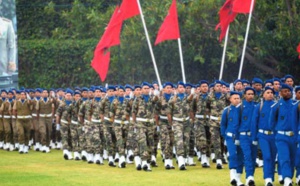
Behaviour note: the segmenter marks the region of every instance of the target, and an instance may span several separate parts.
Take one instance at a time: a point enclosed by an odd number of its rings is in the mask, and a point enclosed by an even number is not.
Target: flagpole
[[[226,32],[225,40],[223,50],[223,52],[221,66],[219,78],[220,81],[222,79],[224,67],[225,59],[227,45],[229,32],[230,25],[228,25]]]
[[[179,49],[180,59],[182,72],[183,82],[186,83],[185,70],[184,69],[183,56],[182,51],[181,40],[182,39],[178,38],[178,43]]]
[[[246,33],[245,36],[244,44],[243,49],[241,60],[241,62],[239,72],[238,79],[241,79],[241,75],[244,61],[245,54],[247,43],[248,37],[250,26],[252,14],[254,4],[254,0],[251,0],[251,4],[250,9],[248,20]]]
[[[140,2],[141,1],[137,0],[138,5],[142,21],[145,33],[147,40],[148,45],[150,52],[154,67],[158,82],[160,88],[161,87],[162,87],[161,81],[159,75],[158,70],[156,64],[155,58],[153,52],[151,44],[148,33],[144,18],[142,10],[140,3]]]

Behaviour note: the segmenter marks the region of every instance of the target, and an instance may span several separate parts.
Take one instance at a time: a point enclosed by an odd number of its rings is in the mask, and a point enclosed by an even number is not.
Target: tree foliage
[[[17,9],[19,44],[20,84],[28,86],[39,86],[50,87],[101,84],[97,75],[90,66],[94,48],[102,35],[116,5],[120,4],[122,0],[64,0],[46,1],[39,0],[33,1],[17,0]],[[264,78],[279,77],[287,73],[295,75],[299,72],[299,60],[297,56],[296,47],[300,40],[299,11],[300,1],[295,0],[283,1],[268,0],[264,1],[257,1],[251,24],[242,78],[250,78],[257,76]],[[179,0],[177,5],[185,68],[187,81],[195,83],[201,79],[213,80],[219,77],[223,43],[218,42],[219,31],[215,31],[215,27],[218,22],[218,12],[224,1],[220,0]],[[105,83],[117,84],[132,83],[138,83],[145,80],[151,81],[156,79],[140,16],[136,16],[124,22],[121,35],[121,45],[111,48],[111,60],[109,72]],[[241,13],[231,25],[223,79],[227,81],[231,81],[237,78],[248,16]],[[153,48],[157,64],[162,81],[177,81],[182,79],[177,40],[163,42]],[[151,41],[154,44],[157,32],[171,4],[171,0],[154,0],[150,1],[140,0]]]

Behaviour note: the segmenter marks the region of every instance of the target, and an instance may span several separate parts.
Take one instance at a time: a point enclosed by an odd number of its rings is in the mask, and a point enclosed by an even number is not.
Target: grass
[[[139,185],[186,185],[217,186],[229,185],[229,171],[226,164],[222,170],[218,170],[215,168],[215,164],[211,164],[211,169],[205,169],[200,166],[200,162],[197,162],[197,166],[193,167],[187,167],[188,171],[179,171],[177,166],[175,170],[165,170],[160,157],[158,157],[159,168],[152,168],[152,172],[136,171],[134,164],[128,164],[125,169],[109,167],[106,160],[104,165],[88,164],[82,161],[64,160],[62,156],[62,151],[58,150],[52,150],[51,153],[47,154],[31,151],[27,154],[20,154],[17,152],[8,152],[0,149],[0,186],[33,185],[53,186],[60,185],[66,186],[77,185],[120,185],[124,186],[128,185],[132,186]],[[256,186],[264,186],[264,181],[262,175],[262,168],[257,168],[255,174]],[[274,185],[279,185],[277,179]]]

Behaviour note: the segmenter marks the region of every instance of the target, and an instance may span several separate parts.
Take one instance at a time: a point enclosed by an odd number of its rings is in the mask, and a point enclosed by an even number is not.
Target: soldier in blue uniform
[[[280,92],[282,98],[280,99],[278,103],[273,105],[271,111],[270,122],[271,128],[275,127],[276,133],[275,141],[278,152],[278,156],[279,166],[281,167],[282,175],[284,179],[284,186],[292,186],[292,180],[294,172],[295,159],[296,151],[296,143],[297,137],[296,135],[298,131],[298,108],[293,103],[292,96],[292,92],[293,88],[286,84],[282,84]]]
[[[222,137],[225,139],[225,143],[226,143],[229,154],[228,160],[229,158],[230,180],[230,184],[235,186],[238,185],[243,185],[239,179],[238,175],[237,174],[237,170],[240,169],[242,163],[240,161],[242,160],[242,156],[241,149],[237,146],[239,145],[239,141],[237,140],[239,123],[240,121],[240,103],[241,99],[240,97],[240,93],[235,91],[231,91],[233,92],[230,92],[230,99],[231,105],[225,108],[223,111],[220,124],[221,132]]]

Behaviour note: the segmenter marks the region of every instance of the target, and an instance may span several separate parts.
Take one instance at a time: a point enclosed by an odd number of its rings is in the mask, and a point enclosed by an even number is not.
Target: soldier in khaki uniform
[[[41,142],[41,136],[39,126],[39,122],[38,120],[36,106],[39,101],[40,101],[41,97],[42,90],[41,88],[37,88],[34,92],[34,96],[32,100],[33,107],[32,114],[32,128],[34,131],[34,150],[37,151],[41,151],[42,147]],[[32,90],[31,92],[33,92]]]
[[[177,87],[176,93],[170,100],[169,99],[167,112],[168,120],[172,127],[174,132],[175,144],[177,154],[178,162],[178,166],[180,170],[186,170],[184,157],[188,156],[189,150],[189,143],[190,137],[191,125],[189,121],[192,113],[191,107],[190,107],[193,100],[193,94],[190,94],[188,97],[185,93],[185,84],[182,82],[178,82]]]
[[[7,145],[5,143],[4,125],[2,118],[2,115],[0,115],[0,148],[6,148]],[[1,94],[0,105],[1,107],[6,98],[7,94],[6,90],[1,90]]]
[[[52,119],[54,116],[54,99],[50,98],[49,99],[49,95],[48,90],[43,90],[41,99],[38,101],[37,102],[36,106],[37,116],[39,124],[39,131],[41,139],[41,146],[42,144],[41,150],[42,152],[46,152],[46,153],[50,152],[50,136],[52,132]]]
[[[32,104],[31,100],[27,99],[26,100],[26,95],[25,91],[20,91],[20,99],[16,100],[13,107],[13,113],[17,119],[16,121],[18,133],[18,140],[20,144],[19,149],[20,154],[24,153],[28,153],[29,147],[29,142],[31,125],[31,121],[32,117],[31,114],[32,108]]]

